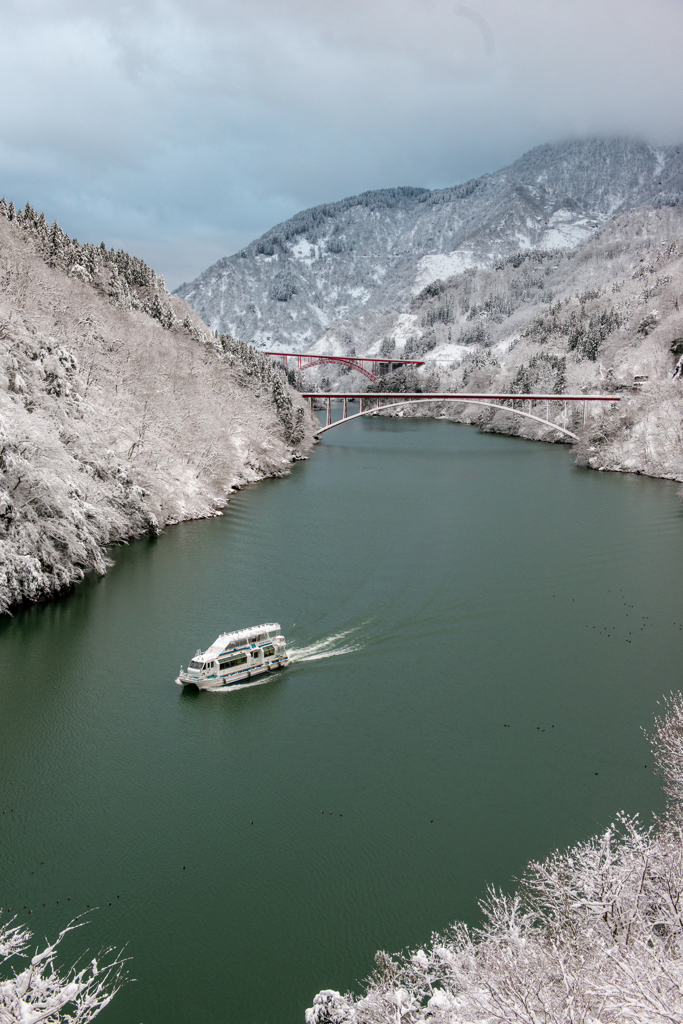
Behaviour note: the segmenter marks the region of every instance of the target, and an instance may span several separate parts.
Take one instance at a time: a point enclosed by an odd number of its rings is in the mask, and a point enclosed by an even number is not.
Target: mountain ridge
[[[398,346],[405,343],[399,317],[408,311],[411,298],[429,283],[474,266],[484,266],[519,249],[568,248],[589,237],[613,215],[646,203],[675,206],[683,201],[683,157],[680,146],[658,148],[629,139],[590,139],[538,146],[501,170],[444,189],[432,190],[409,186],[371,191],[305,210],[272,228],[233,256],[224,257],[193,281],[176,289],[213,330],[225,331],[261,347],[298,351],[369,352],[378,348],[384,335],[394,332]]]

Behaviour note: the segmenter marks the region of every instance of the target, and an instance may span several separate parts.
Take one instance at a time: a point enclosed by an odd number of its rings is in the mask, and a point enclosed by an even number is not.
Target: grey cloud
[[[473,22],[477,27],[481,33],[485,49],[490,55],[495,49],[495,35],[487,20],[479,13],[460,4],[455,10],[456,14]]]
[[[0,47],[0,87],[6,99],[0,143],[0,192],[43,207],[48,218],[57,217],[72,234],[159,255],[159,269],[174,284],[303,207],[366,189],[396,184],[443,186],[501,166],[535,144],[577,134],[630,134],[658,143],[683,140],[683,116],[679,108],[683,74],[678,49],[683,27],[683,8],[670,0],[557,0],[473,1],[465,5],[439,0],[351,0],[324,3],[319,0],[142,0],[135,4],[28,0],[5,6]]]

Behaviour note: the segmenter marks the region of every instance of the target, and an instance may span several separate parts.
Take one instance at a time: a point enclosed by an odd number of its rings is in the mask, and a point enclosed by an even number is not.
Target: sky
[[[401,185],[441,188],[502,167],[536,145],[574,137],[628,135],[659,145],[683,142],[683,0],[467,0],[235,0],[0,0],[0,194],[22,206],[27,201],[81,241],[104,242],[145,258],[174,288],[301,209],[371,189]]]

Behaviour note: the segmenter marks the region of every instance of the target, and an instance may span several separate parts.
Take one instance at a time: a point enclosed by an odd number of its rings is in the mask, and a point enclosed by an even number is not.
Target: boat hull
[[[269,682],[273,672],[286,667],[290,660],[288,656],[283,656],[255,667],[221,677],[204,680],[181,673],[174,682],[181,686],[189,686],[212,692],[229,692],[251,686],[261,685]]]

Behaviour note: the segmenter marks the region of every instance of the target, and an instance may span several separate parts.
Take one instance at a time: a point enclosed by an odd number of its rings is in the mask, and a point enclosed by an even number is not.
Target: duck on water
[[[238,689],[267,682],[267,678],[253,679],[286,666],[290,661],[285,644],[285,639],[280,633],[280,623],[269,623],[221,635],[203,652],[199,649],[186,670],[181,667],[176,683],[183,686],[191,685],[201,689],[217,691]]]

